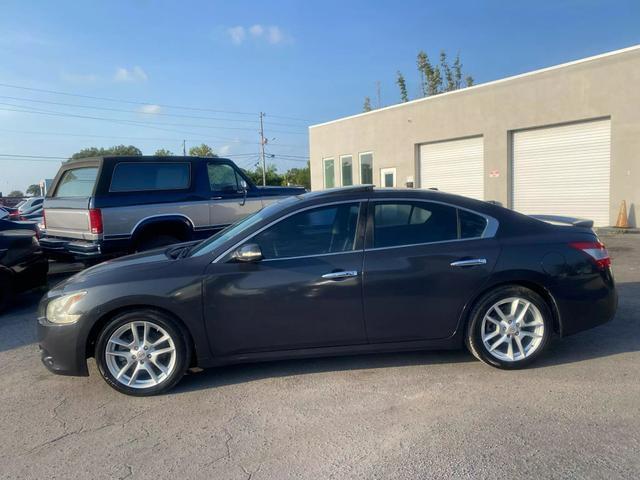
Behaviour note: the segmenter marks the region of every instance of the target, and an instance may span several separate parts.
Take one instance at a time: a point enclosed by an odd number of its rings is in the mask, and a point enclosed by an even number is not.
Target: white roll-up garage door
[[[512,190],[513,208],[526,214],[537,214],[560,215],[591,219],[598,226],[609,226],[610,178],[610,119],[513,132],[512,170],[513,174]]]
[[[420,146],[420,188],[437,188],[442,191],[466,196],[480,200],[484,199],[484,170],[483,137],[474,137],[463,139],[425,144]]]

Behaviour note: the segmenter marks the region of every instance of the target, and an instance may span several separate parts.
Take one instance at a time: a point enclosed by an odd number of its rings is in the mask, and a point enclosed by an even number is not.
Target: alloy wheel
[[[167,331],[159,325],[149,321],[133,321],[124,324],[115,330],[108,339],[104,354],[107,368],[117,382],[129,388],[142,389],[154,387],[164,382],[172,373],[176,366],[177,353],[175,343]]]
[[[517,362],[529,357],[541,346],[544,335],[545,325],[542,314],[536,305],[524,298],[518,297],[510,297],[498,301],[489,308],[482,321],[481,328],[481,339],[488,353],[497,359],[507,362]]]

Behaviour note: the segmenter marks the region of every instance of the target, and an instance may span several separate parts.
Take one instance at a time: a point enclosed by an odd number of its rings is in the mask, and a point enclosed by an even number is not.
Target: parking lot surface
[[[611,252],[620,298],[618,313],[612,322],[575,336],[553,341],[543,359],[527,370],[509,372],[493,369],[473,359],[466,351],[406,353],[291,361],[226,367],[190,374],[168,395],[149,398],[131,398],[115,392],[101,380],[91,360],[89,378],[58,377],[47,372],[40,362],[35,336],[35,310],[41,291],[22,296],[14,307],[0,317],[0,478],[198,478],[215,479],[359,478],[402,479],[429,478],[510,478],[516,476],[546,478],[640,478],[640,235],[621,235],[604,238]]]

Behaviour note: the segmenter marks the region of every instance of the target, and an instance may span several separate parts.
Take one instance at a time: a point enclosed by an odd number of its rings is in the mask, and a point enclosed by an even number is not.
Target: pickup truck
[[[268,204],[284,197],[304,193],[303,187],[257,187],[230,159],[195,157],[118,156],[89,158],[68,161],[61,166],[44,201],[44,229],[40,241],[42,249],[51,257],[73,258],[77,260],[88,261],[152,249],[171,244],[207,238],[218,231]]]

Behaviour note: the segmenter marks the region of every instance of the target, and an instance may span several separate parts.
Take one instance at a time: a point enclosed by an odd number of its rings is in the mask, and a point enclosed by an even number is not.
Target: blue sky
[[[1,0],[0,5],[0,84],[124,100],[115,102],[0,86],[0,153],[65,157],[84,147],[134,144],[149,154],[162,147],[180,153],[182,138],[190,145],[204,141],[246,167],[254,165],[258,151],[258,111],[264,111],[268,149],[280,171],[303,164],[308,151],[307,125],[360,112],[364,96],[376,97],[376,81],[380,81],[383,105],[399,102],[394,72],[401,70],[407,78],[410,95],[415,97],[418,91],[415,55],[422,48],[434,59],[442,48],[462,56],[464,69],[480,83],[640,43],[640,1],[561,0],[528,2],[520,1],[358,1],[163,1],[141,0],[90,2]],[[54,159],[34,161],[0,156],[0,191],[6,193],[55,174],[60,162]],[[170,108],[166,105],[199,108],[204,110]],[[98,117],[102,120],[69,116]]]

